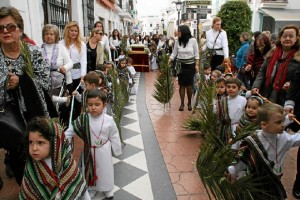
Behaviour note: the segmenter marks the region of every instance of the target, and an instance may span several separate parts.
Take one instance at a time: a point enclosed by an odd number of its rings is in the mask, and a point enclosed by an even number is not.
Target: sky
[[[137,7],[138,15],[140,16],[155,15],[159,15],[161,9],[165,9],[169,6],[168,5],[169,0],[137,0]]]

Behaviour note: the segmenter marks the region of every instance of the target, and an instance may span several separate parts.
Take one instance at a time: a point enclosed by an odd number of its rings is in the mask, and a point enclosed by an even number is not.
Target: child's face
[[[109,70],[113,68],[112,64],[107,64],[104,66],[108,69],[106,70]]]
[[[95,97],[97,98],[89,98],[87,99],[88,113],[89,113],[93,116],[98,116],[102,114],[102,112],[106,105],[99,97]]]
[[[283,113],[271,112],[270,111],[269,115],[273,115],[271,116],[268,122],[263,121],[261,122],[261,126],[262,130],[266,132],[266,133],[273,134],[281,134],[284,130],[284,124],[285,118]]]
[[[225,94],[226,88],[226,87],[225,83],[221,82],[216,84],[217,94],[221,95]]]
[[[214,81],[218,78],[218,75],[214,72],[212,72],[211,76],[211,80]]]
[[[125,61],[121,61],[120,64],[121,68],[125,68],[126,66],[126,62]]]
[[[91,91],[91,90],[96,88],[95,84],[93,83],[91,84],[87,82],[84,82],[85,88],[87,91]]]
[[[40,132],[34,131],[30,131],[29,134],[29,153],[33,160],[34,159],[36,161],[44,160],[50,156],[50,142],[46,139],[44,138]]]
[[[246,112],[246,114],[250,117],[257,117],[257,110],[259,106],[259,102],[257,100],[253,99],[248,99],[245,112]]]
[[[209,69],[204,70],[204,74],[207,75],[211,74],[211,68],[207,68]]]
[[[238,85],[233,83],[230,83],[226,85],[226,91],[229,97],[236,97],[238,95],[239,89],[240,89]]]

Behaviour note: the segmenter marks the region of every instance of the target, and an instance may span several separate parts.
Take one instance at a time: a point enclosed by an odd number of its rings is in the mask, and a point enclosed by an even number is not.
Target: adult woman
[[[51,76],[51,90],[50,94],[58,95],[57,90],[58,89],[62,86],[64,75],[66,76],[66,84],[68,85],[72,84],[72,78],[70,70],[72,69],[73,65],[73,63],[66,48],[63,45],[58,43],[59,41],[59,30],[57,26],[51,24],[47,24],[43,27],[42,34],[43,43],[42,48],[43,56],[46,60],[50,66]]]
[[[206,32],[206,46],[208,51],[216,52],[215,53],[211,58],[210,64],[212,69],[212,71],[216,69],[217,66],[223,63],[224,59],[230,60],[229,59],[229,55],[228,42],[227,35],[225,31],[221,29],[221,18],[217,17],[216,16],[213,20],[212,29]]]
[[[165,38],[161,33],[159,36],[159,39],[157,47],[158,50],[164,49],[166,44],[165,43]]]
[[[88,63],[87,68],[87,72],[96,70],[97,66],[100,64],[102,65],[104,62],[104,49],[101,43],[100,42],[102,38],[103,34],[104,36],[103,32],[96,28],[92,29],[89,39],[86,45],[87,47],[87,61]]]
[[[252,87],[252,94],[260,93],[271,101],[278,104],[283,105],[285,100],[286,94],[290,84],[290,81],[293,79],[296,69],[299,68],[300,60],[298,56],[299,50],[299,40],[297,40],[297,36],[299,33],[298,27],[292,25],[288,25],[283,28],[278,35],[279,39],[276,43],[276,48],[271,50],[266,57],[267,57],[260,70]]]
[[[109,57],[104,59],[109,59],[107,60],[112,61],[110,47],[109,43],[109,39],[108,39],[107,35],[105,35],[104,27],[102,22],[98,21],[96,23],[95,21],[94,28],[98,28],[104,35],[102,36],[101,43],[104,48],[105,53],[109,54],[108,55],[108,56]]]
[[[254,52],[249,54],[246,64],[246,65],[244,68],[246,79],[250,81],[250,88],[251,88],[258,73],[265,59],[266,54],[268,53],[271,48],[271,43],[269,39],[266,35],[260,34],[261,35],[257,36],[254,42]]]
[[[192,38],[191,33],[189,27],[185,25],[178,26],[178,39],[175,43],[173,51],[168,62],[172,62],[177,54],[176,62],[177,61],[176,65],[178,77],[180,99],[181,99],[181,104],[178,111],[183,111],[184,107],[185,91],[186,91],[188,99],[188,110],[191,111],[192,109],[191,102],[193,91],[193,83],[195,72],[199,72],[199,51],[197,42],[195,38]]]
[[[41,50],[36,46],[29,45],[22,41],[21,37],[24,30],[24,25],[23,20],[18,10],[12,7],[2,7],[0,10],[0,41],[1,45],[0,58],[0,105],[4,103],[4,92],[6,86],[7,92],[5,98],[9,101],[16,103],[25,122],[36,116],[51,116],[55,117],[55,110],[54,110],[50,110],[54,112],[49,113],[51,104],[53,109],[54,107],[46,91],[48,91],[50,79],[50,69],[48,63],[43,59]],[[16,179],[19,185],[22,179],[24,166],[24,161],[21,157],[22,151],[21,147],[22,143],[15,145],[9,145],[6,138],[2,138],[3,132],[0,136],[0,146],[10,151],[12,167]],[[8,84],[5,85],[6,78],[9,74]],[[3,131],[2,126],[1,129]]]
[[[298,65],[293,76],[293,79],[291,80],[290,87],[286,96],[286,99],[284,107],[287,112],[289,113],[293,113],[296,117],[299,122],[300,118],[300,69],[299,65]],[[297,155],[297,172],[296,177],[293,188],[293,194],[296,199],[300,199],[300,147],[299,147]],[[298,132],[300,128],[300,125],[295,122],[287,126],[294,132]],[[298,50],[295,54],[294,59],[300,61],[300,56],[299,47]],[[298,33],[298,36],[297,41],[300,41],[300,37]]]
[[[116,29],[114,29],[112,33],[112,35],[109,40],[110,40],[111,53],[112,55],[113,60],[115,59],[119,56],[120,52],[120,48],[121,38],[118,30]]]
[[[249,44],[250,34],[246,32],[244,32],[240,35],[240,39],[241,45],[236,54],[236,68],[240,70],[240,68],[241,70],[246,62],[247,58],[246,56],[245,58],[245,53],[248,48],[249,48]],[[246,87],[250,89],[249,87],[244,73],[239,73],[238,76],[239,79],[243,82]]]
[[[63,40],[60,41],[61,44],[65,46],[68,51],[68,52],[73,63],[73,67],[71,70],[72,77],[73,83],[73,91],[79,85],[80,81],[86,73],[87,69],[87,62],[86,47],[85,43],[81,40],[79,24],[75,21],[73,21],[66,24],[63,35]]]
[[[142,40],[143,44],[147,46],[148,47],[150,47],[151,43],[149,35],[146,35],[143,40],[143,42]]]

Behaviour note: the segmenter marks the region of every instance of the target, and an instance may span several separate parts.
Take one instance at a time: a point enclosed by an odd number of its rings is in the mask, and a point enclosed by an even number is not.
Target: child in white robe
[[[246,103],[247,102],[246,98],[239,95],[238,94],[239,91],[242,83],[236,78],[231,78],[226,81],[226,91],[228,96],[223,97],[216,106],[216,111],[218,115],[218,117],[222,124],[221,126],[220,135],[220,139],[227,145],[232,136],[236,135],[235,134],[236,127],[240,119],[243,115],[245,113],[245,109]],[[236,149],[236,145],[234,143],[231,148]]]
[[[116,157],[122,153],[121,145],[121,141],[119,136],[119,132],[113,118],[102,111],[106,105],[106,95],[99,89],[94,89],[89,91],[86,98],[87,100],[87,107],[88,113],[83,113],[75,120],[74,120],[65,133],[67,137],[71,137],[75,135],[75,133],[84,141],[84,149],[83,156],[81,161],[83,173],[88,183],[90,196],[92,198],[99,192],[104,192],[106,198],[113,198],[114,180],[114,171],[112,159],[112,149]]]

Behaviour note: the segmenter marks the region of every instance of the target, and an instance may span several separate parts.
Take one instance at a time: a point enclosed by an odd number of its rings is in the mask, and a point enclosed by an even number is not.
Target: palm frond
[[[33,78],[34,76],[33,68],[31,58],[30,51],[28,46],[26,42],[25,41],[21,41],[21,54],[25,63],[25,65],[22,69],[23,73],[28,75],[29,77]]]
[[[169,103],[174,93],[174,84],[172,76],[172,71],[171,67],[168,63],[169,57],[166,53],[163,53],[161,60],[159,64],[160,67],[156,82],[154,83],[155,89],[153,95],[154,98],[159,102],[164,104],[164,106]]]

